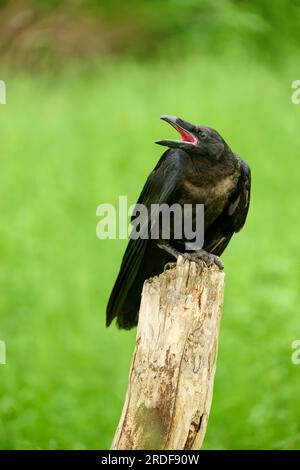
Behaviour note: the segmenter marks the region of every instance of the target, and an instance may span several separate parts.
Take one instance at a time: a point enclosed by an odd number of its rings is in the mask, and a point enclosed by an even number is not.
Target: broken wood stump
[[[215,266],[201,270],[199,266],[180,256],[175,267],[154,278],[147,280],[144,284],[140,308],[135,349],[132,360],[124,406],[112,445],[112,449],[127,450],[153,449],[158,450],[196,450],[201,447],[205,433],[211,405],[217,353],[225,274]]]

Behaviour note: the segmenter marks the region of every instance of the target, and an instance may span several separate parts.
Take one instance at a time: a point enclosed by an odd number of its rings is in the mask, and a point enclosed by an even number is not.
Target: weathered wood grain
[[[216,267],[200,269],[196,264],[179,257],[176,266],[157,277],[147,280],[144,285],[140,309],[135,349],[130,370],[127,393],[121,417],[112,445],[112,449],[200,449],[204,437],[211,405],[217,352],[220,321],[223,300],[224,282],[225,274]]]

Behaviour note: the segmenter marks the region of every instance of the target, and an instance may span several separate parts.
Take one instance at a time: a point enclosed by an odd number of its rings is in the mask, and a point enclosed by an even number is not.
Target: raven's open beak
[[[180,118],[174,116],[164,115],[160,118],[173,126],[180,134],[182,140],[160,140],[155,142],[157,144],[173,148],[179,148],[185,150],[190,150],[195,148],[198,143],[198,139],[194,133],[195,131],[195,126],[192,124]]]

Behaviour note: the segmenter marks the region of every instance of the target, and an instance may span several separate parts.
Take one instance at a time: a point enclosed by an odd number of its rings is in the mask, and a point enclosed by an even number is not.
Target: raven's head
[[[164,115],[160,118],[172,125],[179,133],[181,137],[181,140],[160,140],[155,143],[172,148],[176,148],[184,150],[188,153],[199,154],[199,155],[219,157],[227,147],[227,145],[217,131],[209,127],[194,125],[175,116]]]

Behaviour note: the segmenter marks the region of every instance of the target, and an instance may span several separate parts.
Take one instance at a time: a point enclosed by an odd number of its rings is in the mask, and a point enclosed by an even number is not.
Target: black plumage
[[[180,134],[182,140],[163,140],[156,143],[169,147],[147,179],[138,201],[149,209],[152,204],[204,204],[204,245],[200,251],[186,252],[185,247],[186,239],[173,239],[171,234],[170,240],[130,239],[123,257],[119,273],[108,302],[107,311],[107,327],[117,316],[117,326],[128,329],[137,324],[141,292],[145,280],[161,273],[167,263],[174,261],[174,257],[181,253],[197,262],[216,263],[221,267],[221,262],[218,258],[226,248],[234,232],[238,232],[244,225],[249,207],[250,193],[250,170],[246,162],[234,154],[216,130],[203,126],[195,126],[179,118],[171,116],[162,116],[162,119],[171,124]]]

